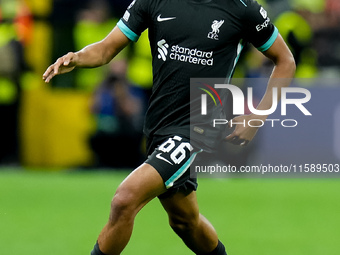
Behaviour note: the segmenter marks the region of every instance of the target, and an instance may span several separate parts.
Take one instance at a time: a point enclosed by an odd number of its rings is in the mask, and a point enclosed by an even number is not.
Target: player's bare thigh
[[[112,203],[113,211],[116,209],[129,209],[134,210],[136,214],[144,205],[154,198],[158,196],[166,191],[163,181],[161,177],[154,167],[144,162],[143,164],[130,173],[118,187],[113,199]],[[111,213],[111,217],[114,217],[115,215]]]

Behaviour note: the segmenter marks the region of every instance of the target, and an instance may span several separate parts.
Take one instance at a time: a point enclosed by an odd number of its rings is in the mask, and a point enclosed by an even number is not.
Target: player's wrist
[[[72,61],[72,65],[75,67],[81,67],[81,62],[80,64],[81,60],[80,62],[81,56],[80,58],[81,53],[79,52],[73,52]]]
[[[265,121],[267,120],[265,119],[267,119],[269,115],[262,115],[250,114],[249,117],[250,121],[251,119],[253,124],[254,123],[259,122],[259,124]]]

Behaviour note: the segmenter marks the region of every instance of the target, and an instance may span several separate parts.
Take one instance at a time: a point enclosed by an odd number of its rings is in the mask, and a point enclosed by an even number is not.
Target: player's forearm
[[[271,76],[268,82],[267,88],[265,93],[262,99],[259,104],[256,108],[258,110],[267,110],[271,108],[275,97],[273,90],[275,88],[277,88],[276,100],[279,102],[281,95],[281,88],[289,86],[295,74],[296,67],[295,62],[293,56],[287,56],[287,57],[277,62],[274,68]],[[257,117],[264,120],[269,116],[267,115],[257,116]]]
[[[129,42],[129,39],[122,33],[118,27],[115,27],[109,34],[108,36],[101,41],[90,45],[75,53],[71,52],[57,59],[55,63],[49,66],[43,75],[44,81],[48,83],[54,76],[72,71],[76,67],[88,68],[92,68],[104,65],[111,61]]]
[[[90,68],[101,66],[107,64],[129,43],[129,39],[122,33],[120,29],[116,26],[109,34],[108,36],[101,41],[87,46],[80,51],[76,52],[77,58],[76,65],[77,67]]]
[[[85,68],[92,68],[101,66],[106,64],[113,58],[106,54],[101,42],[99,42],[87,46],[81,50],[77,52],[75,52],[76,56],[76,67]]]

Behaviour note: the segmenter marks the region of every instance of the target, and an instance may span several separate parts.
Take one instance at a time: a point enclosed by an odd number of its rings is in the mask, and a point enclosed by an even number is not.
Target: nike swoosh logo
[[[163,18],[162,19],[161,14],[157,17],[157,21],[160,22],[171,20],[176,19],[176,17],[169,17]]]
[[[160,159],[170,164],[170,165],[174,165],[172,163],[165,158],[160,155],[163,153],[158,153],[156,156],[156,158]]]

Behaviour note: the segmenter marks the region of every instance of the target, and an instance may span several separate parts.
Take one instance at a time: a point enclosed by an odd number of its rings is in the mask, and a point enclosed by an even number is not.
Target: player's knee
[[[193,215],[192,217],[181,217],[175,216],[169,217],[169,222],[170,226],[174,231],[176,233],[179,235],[191,232],[192,231],[198,226],[199,221],[197,216]]]
[[[119,188],[113,198],[111,204],[111,211],[110,220],[117,220],[117,218],[123,218],[121,217],[128,218],[133,217],[136,213],[136,212],[138,205],[136,205],[136,202],[134,198],[133,193],[128,190],[123,188]]]

